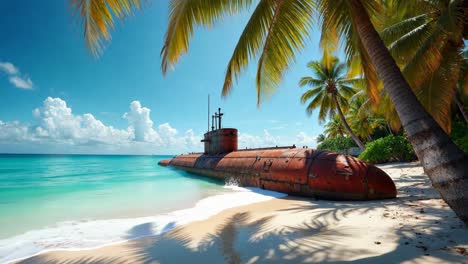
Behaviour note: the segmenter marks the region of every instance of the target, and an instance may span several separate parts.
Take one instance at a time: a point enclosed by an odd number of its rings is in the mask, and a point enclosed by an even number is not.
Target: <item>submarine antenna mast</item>
[[[219,129],[221,129],[221,123],[222,117],[224,114],[225,113],[221,113],[221,108],[218,108],[218,117],[219,121],[218,119],[219,125]]]
[[[215,121],[215,117],[216,116],[212,115],[212,119],[211,130],[214,131],[214,129],[215,127],[214,128],[215,123],[214,119]]]
[[[209,133],[210,129],[210,96],[208,93],[208,116],[207,114],[208,120],[208,128],[207,126],[208,130],[207,130]]]

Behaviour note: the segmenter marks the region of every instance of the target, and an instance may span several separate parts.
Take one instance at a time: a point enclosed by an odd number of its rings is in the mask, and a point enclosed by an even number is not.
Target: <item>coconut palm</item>
[[[465,10],[459,1],[439,1],[386,1],[386,11],[380,20],[382,25],[381,36],[418,98],[425,108],[446,132],[450,133],[451,123],[451,117],[450,112],[461,70],[463,63],[463,34],[465,15]]]
[[[347,133],[347,132],[342,122],[340,117],[337,115],[335,115],[325,124],[324,129],[325,127],[324,133],[326,134],[326,138],[331,138],[344,137]]]
[[[350,120],[349,122],[352,129],[359,137],[368,139],[366,141],[372,141],[372,135],[376,129],[381,128],[386,128],[386,122],[384,118],[378,116],[372,109],[369,105],[370,101],[366,98],[357,94],[351,99],[349,110],[347,115],[347,119]]]
[[[369,15],[375,14],[373,10],[378,10],[377,1],[354,0],[333,1],[321,0],[319,11],[322,17],[322,23],[326,29],[336,29],[336,38],[346,40],[348,58],[350,55],[360,54],[362,68],[369,68],[372,75],[372,67],[382,82],[384,90],[388,95],[396,110],[406,133],[425,171],[430,178],[434,187],[438,190],[442,197],[463,221],[468,225],[468,207],[466,201],[468,201],[468,172],[468,157],[462,150],[457,147],[441,127],[427,112],[416,96],[374,27]],[[458,1],[458,5],[462,5],[464,1]],[[333,37],[332,31],[327,33]],[[374,66],[369,67],[369,62]],[[368,80],[369,75],[365,74]]]
[[[350,110],[354,112],[353,108],[360,108],[354,110],[358,111],[362,115],[370,115],[374,117],[374,121],[378,123],[377,127],[378,126],[384,126],[389,134],[398,133],[401,129],[401,122],[397,114],[393,105],[388,97],[388,94],[384,93],[379,99],[379,104],[375,104],[375,103],[370,97],[367,90],[360,88],[357,92],[351,99],[351,105]],[[350,116],[355,114],[351,113]],[[353,103],[358,105],[353,105]]]
[[[323,142],[325,139],[325,135],[323,134],[319,134],[316,139],[316,142],[319,143]]]
[[[363,79],[357,78],[346,78],[346,68],[345,64],[339,62],[338,58],[334,57],[327,58],[329,63],[325,64],[320,61],[311,61],[307,66],[312,72],[313,76],[303,77],[298,84],[302,87],[306,86],[312,88],[301,95],[301,101],[302,105],[310,100],[306,110],[310,116],[316,108],[319,108],[319,120],[323,121],[337,113],[340,118],[343,125],[346,130],[360,148],[364,150],[365,146],[359,138],[351,129],[347,122],[343,110],[348,110],[348,100],[356,93],[352,86]]]
[[[394,106],[411,143],[428,176],[442,197],[462,220],[468,224],[468,192],[464,191],[468,188],[468,156],[454,144],[447,134],[427,112],[417,98],[375,28],[371,18],[384,11],[378,0],[264,0],[257,1],[247,0],[227,0],[211,1],[189,0],[170,0],[169,20],[164,45],[161,52],[163,73],[176,64],[182,55],[188,51],[189,43],[196,26],[210,27],[227,15],[235,14],[250,7],[253,3],[257,3],[228,64],[223,90],[223,95],[229,94],[233,84],[252,59],[258,58],[256,84],[258,103],[267,94],[278,87],[284,73],[295,60],[297,54],[304,46],[305,40],[311,32],[314,11],[317,11],[322,28],[322,43],[331,43],[323,46],[329,54],[340,40],[344,41],[346,55],[353,65],[359,65],[370,84],[375,83],[371,80],[380,78],[384,89]],[[91,45],[100,45],[108,32],[98,26],[99,30],[85,30],[90,36]],[[380,92],[378,88],[368,84],[367,88],[373,97]],[[109,0],[92,1],[106,6]],[[462,0],[452,0],[459,6],[466,5]],[[86,12],[80,12],[81,16],[85,18]],[[107,12],[97,12],[105,17]],[[107,24],[97,22],[105,28]],[[77,2],[91,2],[82,0]]]

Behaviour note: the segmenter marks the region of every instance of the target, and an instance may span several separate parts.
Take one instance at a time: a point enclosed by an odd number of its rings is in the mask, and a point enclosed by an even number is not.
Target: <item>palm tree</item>
[[[380,20],[381,28],[380,35],[418,98],[425,108],[447,133],[450,133],[451,123],[451,106],[454,99],[456,87],[462,73],[463,61],[463,34],[465,11],[458,1],[386,1],[386,11]]]
[[[323,134],[319,134],[316,139],[316,142],[319,143],[323,142],[325,139],[325,135]]]
[[[301,96],[301,103],[303,104],[310,100],[311,100],[306,109],[308,114],[311,115],[316,108],[320,108],[319,113],[319,120],[323,121],[329,117],[333,117],[337,111],[343,125],[348,133],[362,150],[364,150],[365,146],[359,138],[351,129],[347,122],[342,107],[347,111],[348,105],[348,100],[355,94],[355,90],[351,87],[362,79],[358,78],[347,78],[345,70],[346,68],[345,64],[339,63],[338,58],[334,57],[326,58],[330,63],[324,64],[319,61],[312,61],[307,65],[312,71],[313,77],[302,77],[299,83],[301,87],[307,86],[312,87]]]
[[[344,137],[347,132],[339,116],[338,115],[334,115],[330,120],[330,121],[325,124],[324,129],[325,127],[324,134],[325,132],[327,138],[331,138]]]
[[[256,84],[258,103],[264,98],[260,95],[270,92],[278,87],[284,73],[294,61],[298,51],[302,50],[305,40],[311,32],[314,11],[318,11],[322,29],[322,43],[331,43],[325,46],[325,52],[333,52],[333,44],[337,44],[340,40],[344,40],[346,54],[351,63],[360,66],[369,84],[378,77],[382,81],[384,90],[388,95],[396,110],[408,137],[425,171],[442,197],[461,219],[468,224],[468,161],[468,156],[458,148],[440,126],[427,112],[419,101],[373,25],[371,18],[384,11],[378,0],[260,0],[253,12],[235,48],[227,69],[223,91],[224,96],[230,93],[233,84],[252,59],[258,58]],[[210,1],[188,0],[170,0],[170,16],[162,53],[162,69],[165,74],[168,68],[176,64],[181,56],[188,51],[189,43],[195,26],[210,27],[227,15],[232,15],[251,6],[255,2],[251,0],[230,0]],[[90,30],[85,28],[85,38],[90,41],[90,45],[100,45],[108,32],[107,30]],[[75,2],[95,2],[105,6],[111,0],[76,0]],[[380,93],[379,87],[368,85],[369,94],[373,96]],[[452,0],[457,6],[466,8],[466,1]],[[89,13],[85,11],[79,13],[86,21]],[[129,0],[112,0],[112,2],[136,2]],[[98,12],[105,18],[107,12]],[[97,23],[107,29],[106,23]],[[101,21],[95,17],[93,21]],[[464,36],[468,34],[465,29]]]
[[[383,83],[385,90],[388,94],[399,116],[403,126],[414,149],[426,172],[430,178],[434,187],[438,190],[442,197],[461,219],[468,225],[468,191],[468,172],[468,156],[458,148],[440,126],[425,110],[419,101],[375,29],[368,15],[366,8],[361,0],[349,0],[350,12],[357,34],[375,69]]]
[[[385,128],[386,124],[385,119],[376,115],[372,110],[372,109],[369,105],[369,100],[358,94],[356,94],[351,100],[349,111],[347,115],[351,127],[359,137],[363,138],[367,138],[367,141],[373,141],[371,136],[377,128]]]

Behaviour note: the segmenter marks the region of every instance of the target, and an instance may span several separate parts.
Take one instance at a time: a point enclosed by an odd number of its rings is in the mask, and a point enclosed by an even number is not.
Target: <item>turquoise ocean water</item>
[[[224,209],[281,196],[276,193],[244,188],[226,187],[225,183],[194,175],[178,170],[158,166],[157,162],[172,156],[91,156],[69,155],[0,155],[0,263],[32,255],[45,250],[89,248],[142,236],[159,234],[179,224],[206,218]]]
[[[101,219],[144,216],[187,207],[204,197],[226,190],[221,182],[198,178],[181,171],[173,170],[157,166],[157,161],[171,156],[67,156],[45,155],[1,155],[0,160],[0,234],[0,239],[67,220]]]

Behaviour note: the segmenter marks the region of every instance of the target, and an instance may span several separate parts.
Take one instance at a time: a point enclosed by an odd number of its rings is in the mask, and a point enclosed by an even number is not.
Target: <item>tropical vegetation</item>
[[[452,132],[451,136],[456,144],[463,150],[467,153],[468,153],[468,122],[466,122],[460,118],[460,119],[456,120],[452,122]]]
[[[444,94],[454,94],[453,82],[460,81],[459,54],[468,35],[467,0],[434,0],[430,1],[382,0],[229,0],[211,1],[189,0],[171,0],[166,35],[161,53],[163,74],[167,73],[167,68],[175,66],[183,54],[188,52],[190,40],[196,26],[212,27],[226,16],[236,14],[256,4],[251,16],[229,60],[222,92],[224,96],[229,95],[236,80],[253,60],[257,60],[256,91],[258,104],[278,87],[285,73],[305,45],[305,41],[310,35],[316,20],[321,28],[321,46],[325,54],[323,62],[328,63],[332,53],[342,46],[351,70],[366,79],[365,92],[374,105],[388,98],[386,113],[396,112],[408,139],[431,181],[446,202],[464,222],[468,224],[468,173],[468,156],[448,136],[449,131],[444,122],[427,107],[443,100],[439,111],[443,117],[447,113],[445,108],[454,97]],[[141,5],[138,0],[71,0],[84,22],[86,43],[95,54],[101,52],[106,40],[110,40],[109,29],[114,26],[113,17],[123,18]],[[393,48],[385,36],[386,32],[377,32],[386,26],[382,21],[401,21],[415,16],[419,11],[424,13],[421,24],[412,23],[407,27],[400,24],[394,32],[387,30],[391,36],[403,43],[409,32],[414,37],[420,35],[420,42],[401,44],[401,49]],[[451,86],[447,91],[433,91]],[[416,25],[418,30],[405,31]],[[441,98],[433,97],[441,93]]]
[[[366,148],[359,156],[359,158],[365,161],[372,163],[380,163],[396,161],[411,161],[415,159],[415,155],[412,147],[406,137],[402,136],[396,136],[390,135],[365,144]]]
[[[336,137],[328,138],[323,141],[319,144],[318,143],[317,149],[322,150],[332,151],[333,152],[346,153],[347,150],[354,147],[357,147],[356,143],[349,137],[339,136]]]

